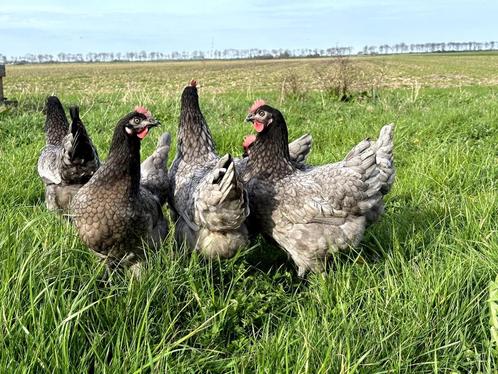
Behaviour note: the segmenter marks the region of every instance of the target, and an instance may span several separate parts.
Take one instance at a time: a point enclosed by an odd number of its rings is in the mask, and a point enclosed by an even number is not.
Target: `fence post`
[[[5,65],[1,64],[0,65],[0,102],[2,102],[4,101],[3,86],[3,82],[2,80],[5,75]]]

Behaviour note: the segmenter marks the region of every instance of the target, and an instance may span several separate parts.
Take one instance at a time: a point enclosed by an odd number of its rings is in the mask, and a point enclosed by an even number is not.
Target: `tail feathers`
[[[343,161],[341,166],[349,168],[363,175],[366,180],[372,177],[372,173],[375,168],[375,155],[373,147],[372,148],[373,143],[368,139],[362,141],[351,150]]]
[[[377,189],[384,195],[388,193],[394,181],[395,173],[393,161],[393,139],[394,125],[386,125],[381,130],[379,137],[377,141],[372,141],[368,139],[362,141],[351,150],[343,161],[341,166],[350,168],[358,172],[364,176],[364,180],[369,183],[369,189]]]
[[[79,117],[79,109],[76,107],[71,107],[70,110],[72,121],[70,132],[64,137],[61,167],[60,172],[63,181],[67,184],[82,183],[86,183],[100,166],[100,162],[97,151],[90,139],[84,125]]]
[[[373,142],[369,139],[365,139],[355,146],[347,155],[343,161],[345,166],[357,166],[361,164],[365,156],[361,157],[367,152],[372,152],[370,148],[371,148]]]
[[[393,147],[394,125],[390,124],[382,128],[378,139],[375,144],[375,151],[377,168],[378,168],[380,172],[379,179],[382,185],[381,187],[381,191],[383,195],[387,194],[390,190],[394,182],[395,176],[395,172],[393,154]]]
[[[372,223],[376,221],[384,211],[384,205],[383,196],[388,193],[394,181],[395,174],[392,151],[393,145],[393,125],[386,125],[381,130],[379,137],[377,141],[372,141],[368,139],[361,142],[353,148],[339,165],[354,170],[360,174],[362,181],[366,183],[367,187],[364,193],[364,200],[358,203],[359,213],[365,215],[368,223]]]
[[[298,163],[303,163],[311,150],[312,144],[312,137],[310,134],[306,134],[290,143],[289,144],[289,152],[291,161]]]
[[[71,133],[73,136],[73,140],[69,155],[71,163],[76,164],[83,164],[98,158],[98,154],[89,137],[85,127],[79,116],[79,107],[75,106],[69,108],[72,122],[71,127]]]
[[[166,132],[167,133],[162,134],[158,141],[156,149],[141,165],[141,185],[146,188],[158,198],[161,205],[162,205],[167,201],[169,188],[169,181],[167,163],[170,148],[171,138],[170,134]]]
[[[249,214],[249,210],[248,199],[242,183],[239,179],[236,171],[233,159],[230,155],[226,155],[220,159],[215,167],[204,179],[198,186],[194,195],[195,205],[195,219],[197,224],[205,227],[211,231],[227,231],[239,229]]]

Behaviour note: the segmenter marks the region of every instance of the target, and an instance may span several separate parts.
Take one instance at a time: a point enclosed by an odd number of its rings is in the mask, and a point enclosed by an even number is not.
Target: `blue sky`
[[[365,0],[313,0],[307,1],[281,0],[266,1],[258,0],[170,1],[88,0],[84,2],[72,2],[65,0],[0,0],[0,53],[9,56],[44,53],[56,54],[60,52],[77,53],[98,52],[157,51],[161,52],[203,50],[233,48],[243,49],[248,48],[323,48],[339,46],[352,46],[359,50],[364,45],[453,41],[483,41],[498,40],[498,0],[422,0],[418,1],[392,0],[369,1]]]

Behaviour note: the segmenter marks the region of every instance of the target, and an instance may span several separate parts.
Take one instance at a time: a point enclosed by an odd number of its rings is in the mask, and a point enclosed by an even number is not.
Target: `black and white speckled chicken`
[[[298,273],[301,277],[308,271],[321,271],[329,252],[346,249],[359,243],[368,224],[376,221],[383,211],[383,197],[391,188],[395,175],[392,152],[393,125],[383,126],[377,141],[364,140],[354,147],[344,160],[338,163],[308,168],[302,171],[297,169],[290,160],[287,144],[288,140],[287,126],[282,113],[258,100],[251,108],[247,120],[251,122],[258,133],[249,153],[249,160],[243,176],[249,196],[251,211],[251,223],[263,234],[273,238],[290,256],[298,268]]]
[[[140,155],[140,142],[147,134],[150,128],[159,124],[146,109],[140,107],[123,117],[116,126],[108,158],[105,164],[101,166],[91,179],[74,196],[71,206],[71,212],[80,238],[100,257],[104,260],[110,269],[131,266],[134,272],[140,269],[140,265],[145,258],[147,248],[157,250],[168,232],[168,225],[163,215],[162,206],[166,199],[169,181],[166,166],[170,140],[169,134],[163,134],[159,141],[156,151],[144,163],[141,174]]]
[[[98,154],[79,116],[79,107],[71,107],[70,112],[72,123],[69,127],[65,112],[59,99],[53,95],[47,98],[45,109],[46,115],[45,131],[46,135],[46,145],[43,149],[38,161],[38,172],[45,185],[45,202],[48,209],[66,212],[73,197],[82,185],[88,181],[100,165]]]

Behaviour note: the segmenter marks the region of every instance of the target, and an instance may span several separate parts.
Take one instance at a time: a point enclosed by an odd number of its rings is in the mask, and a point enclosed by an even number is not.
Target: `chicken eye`
[[[264,117],[266,113],[264,113],[266,112],[262,110],[258,112],[258,115],[262,117]]]
[[[134,118],[134,122],[135,124],[139,124],[140,123],[140,119],[138,118]]]

